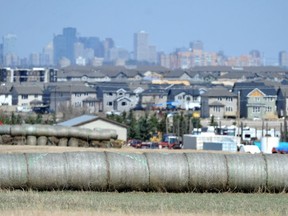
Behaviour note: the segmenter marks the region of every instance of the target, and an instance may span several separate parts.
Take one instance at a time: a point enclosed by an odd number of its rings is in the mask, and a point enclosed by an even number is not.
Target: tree
[[[134,111],[130,110],[126,121],[127,121],[128,131],[128,138],[135,139],[140,139],[138,127],[137,122],[133,114],[133,112]]]
[[[158,131],[159,123],[158,119],[156,115],[156,113],[155,113],[151,116],[150,117],[148,121],[149,129],[150,134],[156,134]]]
[[[210,119],[210,126],[217,126],[218,125],[216,121],[215,122],[215,118],[213,114]]]
[[[139,118],[138,125],[139,133],[139,137],[144,141],[148,141],[150,139],[149,128],[148,119],[148,115],[147,112],[143,118],[143,116]]]

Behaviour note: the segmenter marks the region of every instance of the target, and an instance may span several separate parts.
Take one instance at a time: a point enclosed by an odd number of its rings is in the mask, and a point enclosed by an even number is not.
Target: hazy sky
[[[53,39],[53,35],[62,33],[62,27],[76,27],[80,36],[97,36],[101,39],[112,37],[118,47],[122,47],[132,51],[133,45],[133,33],[143,30],[149,33],[149,40],[151,45],[156,45],[158,51],[171,52],[178,47],[188,47],[190,41],[197,40],[203,40],[205,50],[212,51],[224,50],[227,55],[236,55],[245,54],[254,49],[260,50],[268,59],[277,59],[278,52],[282,50],[288,51],[288,0],[0,0],[0,36],[10,33],[16,33],[19,52],[20,56],[25,56],[32,52],[40,52],[45,45]]]

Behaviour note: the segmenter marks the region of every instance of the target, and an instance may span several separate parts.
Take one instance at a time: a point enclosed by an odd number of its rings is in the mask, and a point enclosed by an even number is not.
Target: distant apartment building
[[[259,51],[255,50],[252,50],[249,54],[245,55],[236,56],[230,57],[228,57],[227,64],[225,65],[230,66],[238,66],[242,67],[257,66],[263,66],[263,63],[262,58]]]
[[[29,69],[21,68],[11,69],[13,68],[2,68],[1,71],[0,78],[0,82],[11,83],[25,83],[29,82],[34,83],[38,82],[45,83],[52,82],[56,82],[57,78],[57,71],[56,69],[36,68]]]
[[[279,54],[279,66],[286,67],[288,67],[288,53],[285,51],[281,51]]]

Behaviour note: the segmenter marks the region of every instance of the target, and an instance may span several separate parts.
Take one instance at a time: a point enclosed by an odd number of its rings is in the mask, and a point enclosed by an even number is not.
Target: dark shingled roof
[[[204,97],[237,97],[237,94],[230,92],[228,89],[220,87],[217,87],[210,89],[205,93],[200,96]]]
[[[217,106],[224,107],[225,105],[217,101],[215,101],[210,104],[208,105],[211,106]]]

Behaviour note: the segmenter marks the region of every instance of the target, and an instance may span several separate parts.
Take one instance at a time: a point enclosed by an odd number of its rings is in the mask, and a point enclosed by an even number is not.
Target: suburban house
[[[140,103],[141,107],[145,109],[146,108],[151,109],[149,108],[156,109],[166,109],[168,104],[166,103],[168,103],[167,98],[168,100],[168,92],[166,89],[156,88],[154,89],[148,89],[144,91],[140,94]]]
[[[201,100],[200,91],[197,89],[191,89],[193,88],[186,89],[182,88],[184,89],[170,89],[168,92],[168,101],[170,102],[174,102],[177,108],[188,110],[191,109],[195,109],[200,108],[200,104]]]
[[[62,105],[67,106],[71,106],[77,108],[83,108],[89,104],[88,108],[91,114],[94,110],[98,110],[99,104],[100,103],[97,99],[97,95],[95,89],[85,85],[84,83],[77,83],[65,82],[63,83],[51,84],[46,87],[45,90],[45,104],[48,104],[52,110],[57,111],[58,107]],[[86,99],[94,100],[94,103],[89,103]],[[92,106],[95,105],[95,107]]]
[[[91,130],[98,129],[114,129],[118,135],[118,139],[123,141],[127,141],[127,126],[111,120],[109,119],[93,115],[83,115],[78,117],[62,122],[57,124],[57,125],[71,127],[77,127],[91,129]]]
[[[12,90],[11,88],[12,98],[12,105],[25,107],[29,107],[33,104],[43,104],[43,85],[39,84],[29,85],[25,85],[21,84],[23,85],[13,85]]]
[[[273,88],[263,88],[261,89],[255,88],[247,94],[247,118],[250,119],[264,119],[269,120],[278,118],[277,109],[276,102],[277,104],[277,91]]]
[[[201,117],[204,118],[208,118],[212,116],[222,119],[225,118],[236,118],[237,116],[237,96],[236,94],[231,92],[227,89],[223,87],[215,87],[210,89],[205,93],[201,95]]]
[[[98,98],[103,101],[102,102],[103,108],[102,107],[103,112],[119,111],[120,112],[126,111],[127,112],[131,109],[133,109],[137,104],[139,100],[139,99],[138,95],[132,92],[128,87],[128,86],[123,83],[119,85],[116,84],[118,83],[112,83],[111,81],[111,83],[104,85],[103,84],[96,87],[97,94],[97,98]]]
[[[110,73],[108,75],[111,79],[113,81],[128,81],[126,80],[133,81],[138,81],[143,79],[143,75],[137,71],[129,70],[131,71],[122,71],[118,72]]]
[[[240,102],[240,118],[247,118],[248,116],[248,105],[247,107],[248,101],[248,94],[252,92],[255,89],[257,89],[263,92],[265,92],[270,89],[274,92],[275,91],[274,87],[270,87],[264,84],[266,83],[263,82],[237,82],[233,85],[232,92],[237,95],[239,94]]]
[[[7,83],[0,85],[0,106],[12,106],[12,96],[11,91],[12,85],[6,84]]]
[[[287,116],[288,112],[288,83],[287,81],[283,81],[285,84],[278,88],[277,93],[277,109],[278,117],[285,117],[285,111]]]

